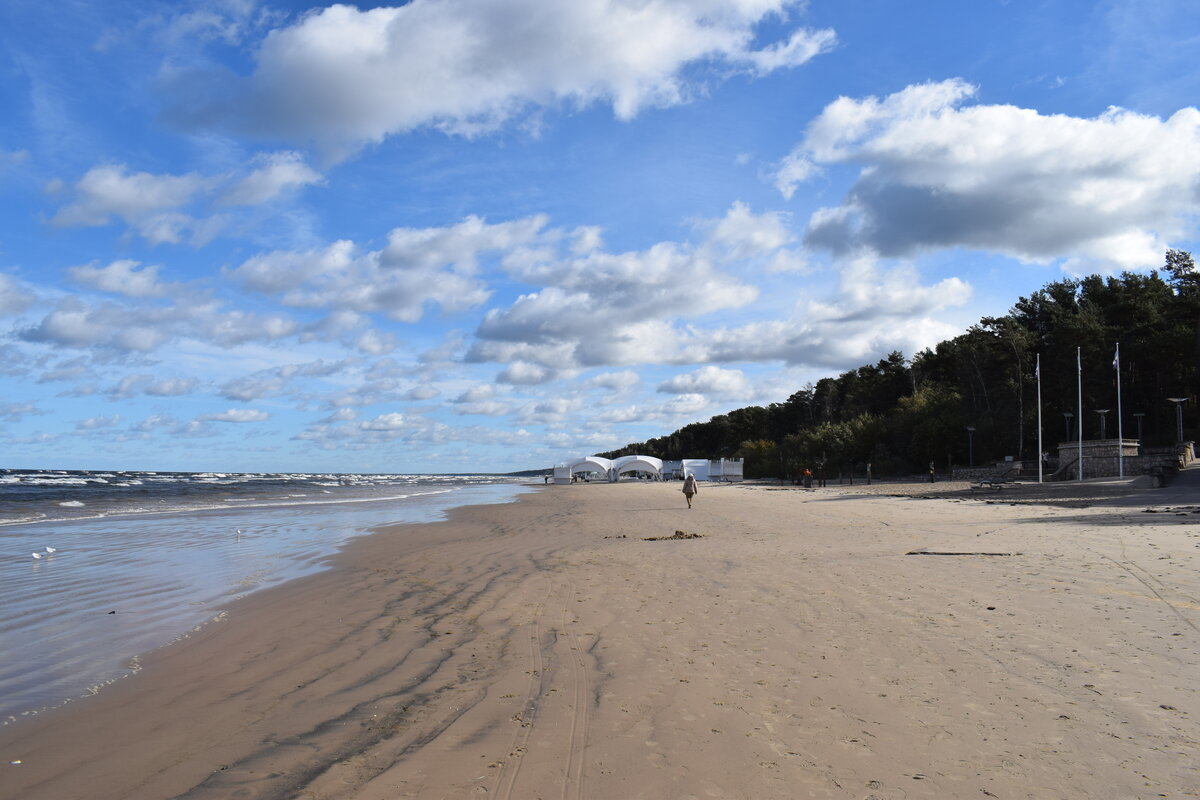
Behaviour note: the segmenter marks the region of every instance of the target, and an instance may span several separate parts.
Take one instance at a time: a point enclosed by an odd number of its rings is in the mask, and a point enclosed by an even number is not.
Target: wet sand
[[[551,486],[509,505],[459,508],[446,523],[400,527],[352,542],[330,571],[256,594],[232,606],[226,619],[144,659],[144,670],[96,696],[0,729],[0,797],[25,800],[199,798],[897,798],[901,797],[1112,798],[1200,796],[1200,700],[1200,514],[1190,507],[1144,509],[1164,496],[1123,485],[1083,495],[975,494],[958,487],[848,487],[809,491],[763,486],[704,486],[690,512],[675,484]]]

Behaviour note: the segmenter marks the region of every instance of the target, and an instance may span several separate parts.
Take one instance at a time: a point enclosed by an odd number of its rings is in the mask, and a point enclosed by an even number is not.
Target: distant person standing
[[[698,487],[697,482],[693,475],[689,473],[686,476],[683,483],[682,490],[687,502],[688,508],[692,508],[692,502],[694,495],[698,494]]]

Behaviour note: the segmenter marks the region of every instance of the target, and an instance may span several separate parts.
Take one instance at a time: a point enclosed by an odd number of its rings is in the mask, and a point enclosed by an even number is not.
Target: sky
[[[808,0],[419,0],[390,6],[243,1],[4,0],[0,16],[0,468],[289,472],[494,472],[536,468],[660,435],[735,408],[781,401],[807,384],[900,351],[910,358],[1053,280],[1161,267],[1166,248],[1195,249],[1200,207],[1200,19],[1189,0]]]

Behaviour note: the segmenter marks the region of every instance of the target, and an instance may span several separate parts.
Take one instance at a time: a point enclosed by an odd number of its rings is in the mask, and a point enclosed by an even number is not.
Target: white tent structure
[[[587,456],[567,463],[565,472],[567,480],[576,474],[597,475],[597,479],[606,481],[611,479],[613,464],[611,460],[597,456]],[[559,482],[558,468],[555,472],[556,482]]]
[[[615,474],[619,479],[620,475],[632,472],[650,473],[654,480],[662,480],[663,461],[655,457],[639,455],[629,455],[617,458],[612,462],[615,470]]]
[[[680,479],[689,474],[702,481],[738,482],[742,480],[742,459],[723,459],[712,461],[705,459],[689,459],[667,462],[655,457],[643,455],[628,455],[612,460],[599,456],[585,456],[561,463],[553,468],[554,483],[559,485],[572,483],[580,475],[587,481],[599,481],[614,482],[622,475],[634,472],[648,474],[654,480]]]

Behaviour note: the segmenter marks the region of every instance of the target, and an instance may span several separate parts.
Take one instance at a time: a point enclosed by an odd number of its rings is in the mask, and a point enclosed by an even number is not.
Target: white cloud
[[[767,74],[777,69],[802,65],[818,55],[832,48],[836,42],[836,35],[831,29],[814,31],[804,30],[795,31],[787,42],[777,43],[756,52],[748,53],[747,57],[754,65],[759,74]]]
[[[188,394],[196,390],[199,382],[195,379],[170,378],[151,383],[144,388],[145,394],[155,396],[178,396]]]
[[[271,153],[258,156],[259,166],[223,193],[219,201],[225,205],[260,205],[289,190],[320,182],[323,176],[306,165],[300,153],[290,152]]]
[[[76,425],[76,429],[82,431],[88,431],[117,426],[121,419],[120,414],[111,416],[95,416],[79,421]]]
[[[398,345],[397,339],[394,334],[385,333],[372,329],[365,332],[356,340],[355,345],[359,350],[369,355],[384,355],[394,351]]]
[[[247,79],[182,72],[174,76],[179,99],[172,116],[196,126],[226,126],[253,133],[317,141],[334,152],[428,125],[467,135],[491,129],[535,106],[610,104],[618,118],[630,119],[643,109],[685,103],[694,91],[684,71],[700,64],[761,74],[802,64],[833,45],[833,31],[797,29],[786,40],[755,49],[754,29],[764,18],[803,6],[798,0],[575,0],[565,3],[546,3],[539,0],[417,0],[402,6],[361,9],[337,4],[306,15],[294,25],[270,32],[257,53],[255,73]]]
[[[21,313],[33,300],[33,296],[18,285],[16,280],[4,274],[0,274],[0,316]]]
[[[169,415],[151,415],[135,425],[131,426],[131,430],[143,433],[149,433],[164,428],[168,428],[176,426],[180,424],[179,420]]]
[[[247,402],[265,397],[283,394],[289,391],[297,379],[310,378],[325,378],[339,374],[352,367],[356,363],[352,358],[332,362],[321,360],[306,363],[290,364],[259,371],[230,380],[220,386],[220,392],[226,399]]]
[[[1195,187],[1200,177],[1200,110],[1184,108],[1165,120],[1115,108],[1089,120],[1003,105],[965,105],[976,89],[958,79],[909,87],[885,98],[837,99],[811,123],[805,137],[783,163],[777,178],[786,195],[806,173],[795,166],[800,163],[859,164],[863,168],[843,205],[813,214],[804,237],[807,245],[843,253],[863,248],[885,256],[903,256],[929,249],[961,247],[997,252],[1028,261],[1070,256],[1132,269],[1158,263],[1171,238],[1193,229],[1198,209]]]
[[[743,399],[749,395],[750,387],[743,373],[739,370],[725,369],[709,365],[690,373],[680,374],[658,385],[657,392],[681,395],[690,394],[712,395],[729,398]]]
[[[131,172],[125,164],[94,166],[71,187],[72,197],[49,221],[56,227],[94,227],[107,225],[116,217],[153,245],[186,243],[196,246],[207,244],[229,223],[229,217],[211,213],[213,206],[261,205],[292,189],[320,182],[323,176],[306,165],[299,154],[286,151],[258,154],[246,168],[208,177],[195,172],[180,175]],[[65,189],[62,180],[54,179],[47,186],[47,192],[57,193]]]
[[[183,242],[186,231],[193,227],[194,219],[176,210],[190,204],[197,195],[205,190],[209,181],[194,172],[184,175],[156,175],[145,172],[128,173],[126,165],[105,165],[91,168],[74,186],[75,199],[60,210],[49,222],[60,227],[89,227],[107,225],[115,215],[153,244]]]
[[[98,267],[91,264],[82,266],[72,267],[68,271],[73,280],[80,284],[106,292],[124,295],[128,297],[158,297],[165,294],[165,287],[158,282],[158,266],[147,266],[139,270],[140,262],[132,260],[117,260],[103,267]]]
[[[504,260],[505,267],[515,278],[546,288],[520,296],[510,307],[490,309],[476,331],[477,340],[466,356],[469,361],[523,362],[557,370],[620,364],[657,363],[673,359],[678,333],[671,320],[746,305],[758,295],[756,289],[718,270],[720,255],[705,247],[693,247],[662,241],[646,250],[615,254],[598,251],[576,258],[557,258],[554,250],[546,248],[518,250]]]
[[[360,254],[352,241],[338,241],[323,249],[304,252],[276,251],[253,257],[227,273],[246,288],[270,294],[280,294],[283,304],[305,308],[329,308],[360,313],[382,313],[394,321],[417,322],[424,316],[427,305],[434,304],[449,312],[473,308],[486,300],[490,293],[475,275],[479,259],[486,254],[503,251],[539,240],[546,218],[537,216],[492,225],[472,215],[456,225],[439,228],[395,228],[389,235],[385,248]]]
[[[106,302],[93,305],[75,296],[66,297],[36,323],[16,330],[15,335],[23,341],[73,348],[144,353],[155,351],[170,341],[186,338],[211,343],[227,349],[255,342],[274,341],[296,335],[301,328],[295,321],[280,315],[261,315],[237,310],[224,312],[218,303],[202,295],[181,293],[166,303],[160,304]],[[112,274],[104,273],[91,276],[98,281],[107,280]],[[137,287],[139,273],[134,273],[135,280],[129,285]],[[141,286],[142,290],[153,283],[148,278]]]
[[[201,421],[214,421],[236,423],[249,423],[266,421],[270,416],[266,411],[251,409],[230,409],[223,412],[200,415],[197,419]]]
[[[724,218],[716,222],[709,234],[709,242],[725,250],[727,257],[737,260],[748,259],[773,253],[793,242],[794,237],[790,229],[787,214],[780,212],[769,212],[756,216],[745,203],[739,201],[734,203]]]
[[[456,411],[461,414],[465,414],[489,416],[500,416],[508,413],[513,409],[510,405],[496,399],[497,391],[495,386],[491,384],[476,384],[463,392],[451,401],[457,407]]]
[[[18,332],[18,336],[25,341],[45,343],[77,348],[98,347],[132,351],[147,352],[161,345],[169,337],[162,331],[144,324],[130,324],[130,318],[123,308],[113,305],[90,307],[77,300],[67,298],[58,308],[47,315],[36,325]]]
[[[39,415],[45,413],[33,405],[28,403],[18,403],[9,402],[5,403],[0,403],[0,419],[12,421],[18,421],[26,416],[33,415]]]
[[[840,292],[832,299],[806,302],[791,319],[760,322],[698,334],[687,343],[685,350],[694,360],[726,363],[780,360],[789,365],[804,365],[834,369],[849,369],[898,349],[910,354],[959,333],[962,327],[944,319],[946,310],[964,305],[970,299],[971,287],[959,278],[948,278],[931,285],[923,285],[917,272],[907,264],[884,270],[871,258],[858,258],[842,266]]]
[[[547,382],[555,377],[555,372],[543,366],[523,361],[515,361],[507,366],[497,377],[498,382],[516,385],[534,385]]]
[[[367,420],[360,423],[360,427],[364,430],[389,431],[401,430],[408,426],[407,420],[403,414],[394,412],[381,415],[371,420]]]
[[[637,385],[641,380],[640,376],[633,370],[623,370],[614,372],[602,373],[595,376],[587,382],[594,386],[612,391],[621,391]]]

